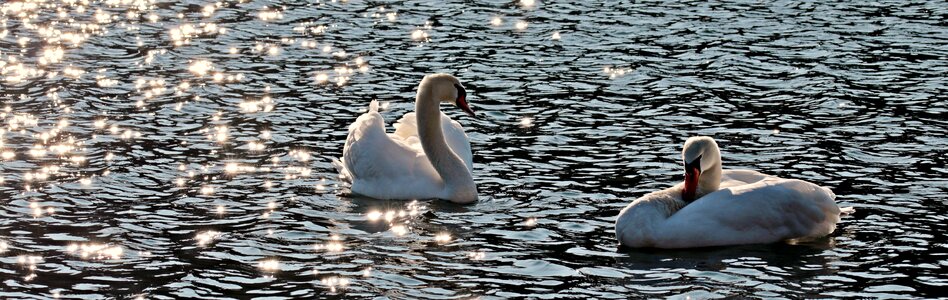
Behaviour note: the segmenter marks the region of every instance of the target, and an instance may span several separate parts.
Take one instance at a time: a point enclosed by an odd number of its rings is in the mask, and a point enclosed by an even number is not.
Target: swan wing
[[[453,152],[457,154],[465,163],[468,168],[469,172],[473,170],[471,146],[468,137],[460,123],[452,119],[442,112],[441,116],[442,124],[442,131],[446,142]],[[393,125],[396,129],[392,137],[394,139],[399,139],[409,146],[419,149],[418,151],[423,153],[418,136],[417,124],[417,120],[414,112],[406,114]]]
[[[669,217],[660,227],[658,236],[660,237],[659,248],[677,248],[777,242],[782,240],[817,237],[826,235],[834,231],[840,215],[840,210],[834,201],[835,195],[831,190],[805,181],[768,177],[750,184],[728,187],[707,195],[689,204]]]
[[[384,126],[384,118],[370,106],[370,111],[362,115],[349,127],[349,133],[343,151],[343,176],[349,175],[353,192],[375,198],[416,198],[436,197],[440,191],[440,178],[419,147],[413,147],[395,134],[386,134]],[[418,194],[406,196],[406,192]]]
[[[369,179],[375,177],[390,175],[397,171],[399,163],[403,165],[416,155],[385,134],[384,119],[376,110],[371,109],[366,113],[360,116],[349,127],[349,131],[343,151],[343,160],[344,166],[353,179]]]
[[[395,128],[394,135],[403,140],[413,137],[417,139],[418,135],[417,126],[417,120],[415,112],[405,113],[396,123],[392,124]]]
[[[453,120],[442,112],[442,129],[445,137],[445,141],[452,150],[455,153],[462,159],[467,167],[469,172],[473,173],[473,169],[472,154],[470,142],[463,128],[459,122]]]
[[[399,141],[408,146],[418,153],[424,156],[424,151],[421,145],[417,129],[417,120],[413,111],[402,116],[394,125],[395,129],[394,133],[390,133],[389,136],[394,140]]]
[[[756,171],[743,169],[736,170],[723,170],[719,189],[755,183],[767,179],[776,179],[777,177],[764,174]]]

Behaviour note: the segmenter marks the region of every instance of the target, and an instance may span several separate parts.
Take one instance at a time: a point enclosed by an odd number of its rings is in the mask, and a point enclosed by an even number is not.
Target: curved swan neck
[[[416,114],[419,140],[426,155],[433,166],[443,180],[447,200],[458,201],[459,197],[464,199],[459,201],[468,202],[467,198],[476,197],[476,190],[474,186],[472,174],[459,156],[450,149],[445,140],[441,122],[440,101],[435,98],[432,85],[423,83],[419,88],[416,98]]]
[[[717,191],[720,187],[722,172],[722,163],[720,150],[716,142],[713,138],[705,136],[691,137],[686,142],[682,154],[685,164],[697,162],[701,169],[699,178],[693,194],[690,201],[700,198],[705,195]],[[686,173],[690,171],[686,170]]]
[[[704,170],[701,174],[697,192],[698,198],[712,192],[717,191],[720,187],[721,180],[722,176],[722,168],[720,159],[718,158],[709,168]]]

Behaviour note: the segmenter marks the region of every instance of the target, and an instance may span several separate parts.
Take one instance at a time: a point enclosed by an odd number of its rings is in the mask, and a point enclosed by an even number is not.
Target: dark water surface
[[[356,297],[427,298],[581,297],[622,299],[634,296],[882,297],[887,298],[937,297],[946,285],[948,202],[948,5],[940,1],[721,3],[563,3],[476,2],[433,5],[426,1],[367,2],[235,1],[94,0],[85,7],[82,1],[4,1],[0,6],[0,160],[0,298],[297,298],[333,295]],[[725,168],[753,168],[766,173],[818,182],[835,190],[840,204],[858,209],[829,237],[815,242],[672,251],[617,251],[612,224],[618,211],[633,199],[681,180],[678,152],[685,138],[713,134],[723,149]],[[329,161],[340,156],[348,125],[375,99],[389,103],[383,114],[390,122],[413,109],[414,89],[423,74],[449,72],[463,79],[479,119],[470,119],[454,108],[443,108],[467,128],[474,152],[474,174],[483,198],[474,205],[460,206],[440,201],[400,202],[350,198]]]

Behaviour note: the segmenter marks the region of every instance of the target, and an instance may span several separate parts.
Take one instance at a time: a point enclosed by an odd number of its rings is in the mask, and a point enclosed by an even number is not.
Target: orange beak
[[[696,200],[696,194],[700,176],[701,170],[700,162],[702,157],[700,155],[691,162],[685,162],[685,175],[684,188],[682,192],[682,199],[686,202],[691,202]]]
[[[466,91],[460,84],[455,84],[457,91],[457,98],[455,102],[456,106],[460,108],[466,113],[472,117],[475,117],[475,113],[469,106],[466,100]]]
[[[682,192],[682,199],[686,202],[691,202],[695,200],[696,193],[700,175],[700,169],[696,168],[686,168],[685,179],[684,184],[684,188]]]
[[[474,111],[469,107],[467,102],[465,98],[465,96],[460,96],[456,101],[456,105],[460,108],[466,113],[472,117],[476,116],[475,115]]]

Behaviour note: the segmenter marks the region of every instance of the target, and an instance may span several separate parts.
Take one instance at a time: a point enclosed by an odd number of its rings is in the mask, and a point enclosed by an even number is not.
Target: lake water
[[[574,3],[490,1],[433,5],[427,1],[374,2],[109,0],[105,1],[6,1],[0,5],[0,133],[0,298],[310,298],[323,296],[411,298],[606,298],[692,296],[908,298],[946,296],[948,200],[948,6],[938,1],[722,3]],[[814,242],[668,251],[618,249],[612,226],[619,210],[636,197],[681,181],[680,146],[692,135],[713,135],[722,147],[725,168],[750,168],[774,175],[812,181],[834,189],[839,205],[856,207],[831,236]],[[442,108],[465,126],[471,140],[480,201],[466,207],[441,201],[382,201],[349,197],[330,161],[340,156],[348,126],[375,99],[387,104],[382,114],[391,122],[413,108],[414,88],[425,73],[450,72],[465,82],[471,106],[481,114],[474,120],[449,105]]]

